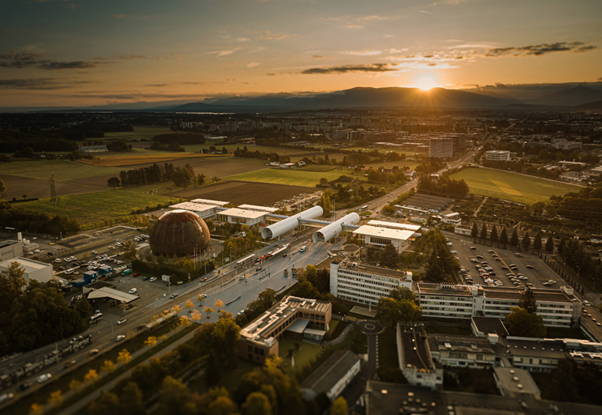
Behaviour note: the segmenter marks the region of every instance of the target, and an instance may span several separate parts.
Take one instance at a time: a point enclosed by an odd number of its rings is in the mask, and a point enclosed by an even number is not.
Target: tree
[[[548,236],[545,246],[546,251],[553,253],[554,249],[554,243],[552,235]]]
[[[485,240],[487,239],[488,231],[487,233],[487,228],[485,224],[483,224],[480,234],[480,239]]]
[[[442,265],[441,266],[440,258],[438,258],[437,254],[434,249],[428,261],[426,269],[425,280],[433,282],[441,282],[445,280],[445,271]]]
[[[348,413],[348,406],[346,400],[341,396],[339,396],[333,403],[330,414],[333,415],[347,415]]]
[[[320,178],[320,184],[322,185],[326,185],[328,183],[328,179],[326,178]]]
[[[518,307],[511,308],[511,313],[506,316],[505,322],[510,334],[514,336],[526,337],[543,338],[546,334],[546,328],[543,322],[543,318],[538,315],[528,313],[525,309]]]
[[[111,372],[115,369],[116,365],[110,360],[106,360],[101,368],[101,371]]]
[[[120,181],[118,177],[112,177],[108,179],[107,183],[109,187],[113,187],[113,189],[114,189],[119,186],[120,186]]]
[[[513,230],[512,236],[511,237],[510,244],[513,246],[518,246],[519,241],[518,236],[517,228],[515,227]]]
[[[6,186],[4,181],[0,179],[0,198],[1,198],[3,194],[6,190]]]
[[[536,314],[537,310],[537,306],[535,296],[532,290],[528,287],[522,295],[520,301],[519,299],[518,307],[525,309],[528,313],[532,314]]]
[[[560,254],[564,256],[564,254],[566,250],[566,245],[567,245],[566,241],[564,237],[562,237],[558,245],[557,249]]]
[[[205,323],[195,332],[194,341],[200,349],[201,353],[209,355],[210,362],[217,365],[218,369],[225,366],[231,368],[236,367],[237,343],[240,337],[240,327],[236,324],[232,318],[221,318],[215,323]]]
[[[378,310],[375,318],[382,323],[385,327],[390,328],[394,327],[399,322],[409,322],[414,321],[422,315],[422,311],[420,307],[416,305],[414,301],[410,300],[397,300],[393,298],[383,298],[378,301]]]
[[[395,209],[393,206],[389,205],[385,205],[382,209],[382,213],[389,216],[395,213]]]
[[[415,293],[410,289],[406,287],[399,287],[391,290],[389,294],[389,297],[394,299],[398,301],[405,300],[409,300],[413,302],[418,305],[418,299]]]
[[[161,407],[161,412],[166,413],[179,415],[180,414],[185,414],[186,412],[184,403],[188,400],[190,394],[188,388],[179,380],[175,379],[171,376],[168,376],[163,379],[158,393]]]
[[[387,244],[381,253],[380,260],[381,265],[391,268],[397,268],[399,261],[399,255],[393,244]]]
[[[199,185],[203,185],[206,181],[206,175],[203,173],[199,173],[196,179],[196,184]]]
[[[476,238],[478,235],[478,227],[476,221],[473,225],[471,232],[471,236],[474,238]]]
[[[98,379],[98,374],[96,370],[90,369],[86,374],[84,377],[84,381],[86,382],[93,383]]]
[[[51,404],[57,406],[61,404],[63,400],[62,392],[61,390],[57,390],[57,391],[50,393],[48,401]]]
[[[508,237],[507,232],[505,226],[503,229],[502,227],[502,232],[500,236],[500,243],[504,246],[506,246],[508,243]]]
[[[117,358],[117,362],[121,363],[126,364],[132,359],[131,354],[125,349],[124,349],[120,352],[119,353]]]
[[[540,235],[539,231],[534,238],[533,245],[534,249],[538,251],[541,251],[542,245],[541,233]]]
[[[249,394],[246,399],[242,406],[243,414],[246,415],[270,415],[273,413],[271,403],[267,396],[261,392],[254,392]]]
[[[525,232],[525,234],[522,240],[522,245],[525,250],[526,252],[530,246],[531,242],[530,237],[528,232]]]
[[[490,236],[491,241],[497,243],[498,241],[498,239],[497,230],[495,226],[493,226],[491,231]]]

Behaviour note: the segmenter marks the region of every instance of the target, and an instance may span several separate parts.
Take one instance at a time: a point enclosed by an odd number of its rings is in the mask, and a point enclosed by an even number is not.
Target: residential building
[[[304,337],[320,341],[327,332],[332,316],[332,306],[330,302],[318,300],[287,296],[242,329],[240,333],[241,337],[238,346],[238,356],[259,363],[265,362],[265,358],[270,354],[279,355],[279,345],[278,341],[286,332],[301,339]]]
[[[438,385],[443,385],[443,368],[438,364],[433,361],[424,325],[420,324],[397,324],[396,339],[398,354],[399,365],[405,377],[410,385],[423,386],[436,390]]]
[[[429,141],[429,157],[438,158],[449,158],[453,157],[454,151],[454,138],[430,138]]]
[[[23,276],[28,283],[32,279],[41,283],[45,283],[53,279],[53,269],[51,264],[49,264],[34,260],[25,258],[15,258],[1,262],[0,263],[0,273],[6,272],[10,266],[12,262],[17,262],[25,271]]]
[[[308,400],[312,400],[323,392],[331,401],[334,401],[359,372],[361,365],[361,358],[353,352],[346,350],[337,350],[308,377],[300,384],[301,389],[303,394]]]
[[[408,272],[365,265],[351,260],[339,255],[333,259],[330,265],[330,292],[336,297],[360,303],[372,305],[376,305],[381,297],[387,297],[392,289],[404,287],[412,289],[412,272]]]
[[[496,150],[492,150],[490,151],[486,151],[486,159],[492,161],[509,161],[510,159],[510,152],[508,151]]]

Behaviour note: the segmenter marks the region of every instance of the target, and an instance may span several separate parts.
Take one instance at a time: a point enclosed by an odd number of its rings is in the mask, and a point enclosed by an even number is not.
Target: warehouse
[[[17,262],[25,271],[23,276],[28,283],[31,278],[41,283],[45,283],[53,279],[53,272],[52,265],[26,258],[15,258],[0,263],[0,273],[7,271],[12,262]]]

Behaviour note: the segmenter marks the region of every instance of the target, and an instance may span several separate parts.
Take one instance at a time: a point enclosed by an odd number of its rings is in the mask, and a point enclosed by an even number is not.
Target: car
[[[501,261],[501,260],[498,256],[497,258],[496,256],[495,261]]]
[[[201,294],[201,298],[205,299],[206,298],[209,296],[206,294]]]
[[[206,276],[205,278],[203,278],[199,281],[203,282],[207,281],[207,280]]]
[[[550,286],[553,285],[549,282],[545,282],[543,283],[542,284],[542,285],[546,286]]]
[[[484,257],[480,255],[476,255],[476,258],[479,259],[484,259]]]
[[[70,367],[76,364],[77,361],[76,360],[72,360],[70,361],[66,363],[65,363],[64,367],[65,369]]]
[[[447,246],[452,246],[453,245],[450,241],[449,243],[448,241]]]
[[[97,253],[97,251],[93,250],[91,253],[91,254],[96,255]]]
[[[600,322],[596,322],[596,325],[599,327],[601,327],[602,325]]]
[[[129,269],[124,270],[121,274],[123,276],[127,275],[131,273],[131,270]]]
[[[509,270],[509,268],[505,266],[502,266],[501,269],[504,270]]]
[[[237,315],[241,316],[245,314],[245,310],[242,310],[238,312]]]
[[[45,382],[52,378],[52,374],[48,373],[44,374],[43,374],[37,377],[37,382],[40,384]]]
[[[24,390],[28,389],[32,386],[31,382],[25,382],[19,386],[19,390],[23,391]]]
[[[10,400],[14,397],[14,394],[12,393],[8,393],[0,396],[0,404],[1,404]]]
[[[30,251],[26,253],[29,255],[33,255],[35,253],[31,251]]]
[[[474,246],[471,246],[470,248],[471,250],[475,250],[478,249]]]
[[[115,341],[118,342],[119,342],[125,339],[126,336],[124,335],[119,335],[117,336]]]
[[[151,277],[150,280],[150,282],[153,282],[157,280],[157,277]]]
[[[488,253],[494,253],[494,251],[492,250],[488,250]]]
[[[455,250],[449,251],[453,254],[457,254],[457,251]]]
[[[584,301],[583,303],[584,305],[589,307],[590,305],[591,307],[591,303],[587,301]]]
[[[149,280],[149,277],[147,276],[146,275],[143,279],[143,281],[145,281]]]
[[[178,295],[178,293],[172,293],[170,296],[171,299],[175,299]]]
[[[259,271],[263,270],[263,267],[257,267],[256,270],[256,272],[261,272]]]
[[[526,265],[526,268],[531,269],[535,269],[535,267],[531,265]]]
[[[138,277],[140,274],[139,273],[135,273],[134,272],[133,277]]]
[[[89,351],[88,354],[90,356],[91,356],[95,355],[99,353],[99,350],[97,349],[93,349]]]
[[[128,319],[124,318],[120,320],[118,320],[117,324],[119,325],[124,324],[127,320]]]
[[[517,252],[516,254],[515,252],[515,256],[520,257],[524,256],[522,254]]]
[[[137,288],[131,288],[133,289],[129,290],[129,294],[135,294],[137,292]]]
[[[56,258],[54,262],[57,263],[63,262],[62,261],[62,259],[60,258]]]

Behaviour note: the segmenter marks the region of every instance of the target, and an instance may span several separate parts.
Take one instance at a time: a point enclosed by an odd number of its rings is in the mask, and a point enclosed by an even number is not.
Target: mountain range
[[[188,102],[184,100],[153,102],[136,102],[80,108],[66,107],[22,108],[0,108],[0,112],[57,111],[85,110],[90,111],[149,111],[172,112],[286,112],[305,110],[383,108],[514,108],[518,109],[559,108],[575,110],[596,110],[600,106],[595,104],[602,100],[601,83],[593,83],[594,87],[572,84],[567,88],[533,85],[531,91],[522,93],[523,99],[515,97],[520,94],[519,86],[491,86],[466,90],[459,90],[436,88],[426,91],[415,88],[392,87],[382,88],[359,87],[330,93],[308,94],[279,93],[256,96],[235,96],[224,98],[210,98],[197,102]],[[532,98],[533,90],[546,91],[543,95]],[[587,107],[591,102],[592,108]]]

